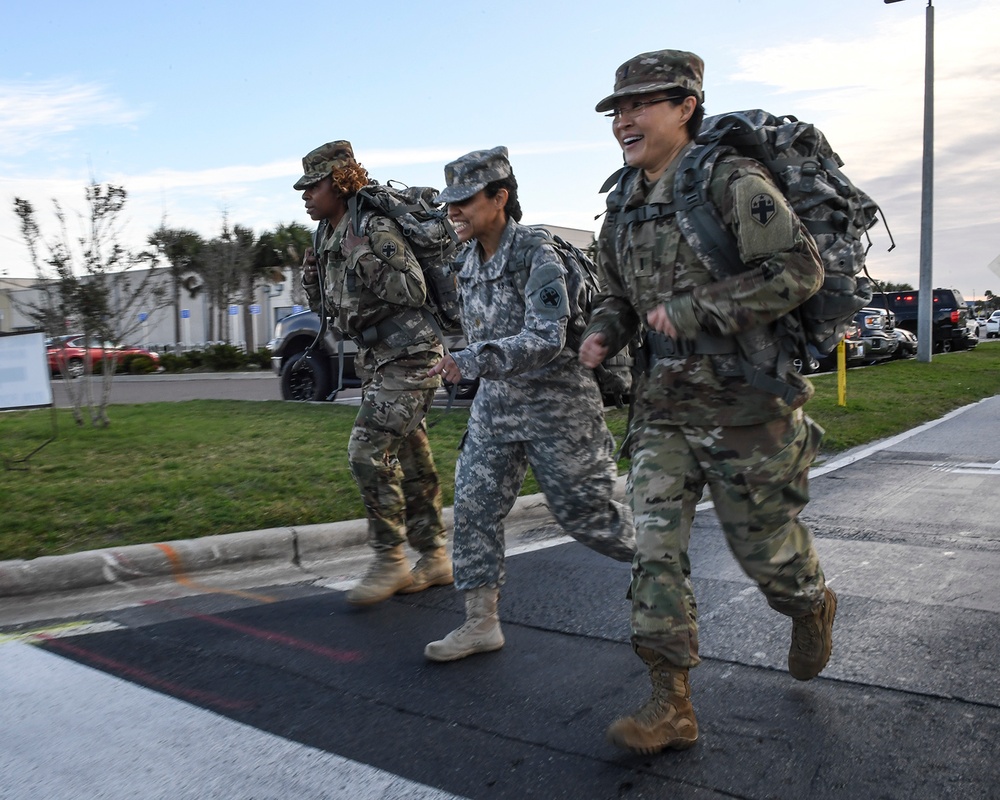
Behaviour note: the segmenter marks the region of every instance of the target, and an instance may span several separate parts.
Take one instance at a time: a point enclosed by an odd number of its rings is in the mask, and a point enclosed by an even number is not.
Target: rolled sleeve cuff
[[[702,329],[695,312],[693,296],[689,293],[674,296],[665,304],[667,314],[678,333],[678,337],[682,339],[694,339]]]
[[[470,348],[466,348],[462,350],[449,353],[457,364],[463,380],[474,380],[479,378],[480,370],[474,354]]]

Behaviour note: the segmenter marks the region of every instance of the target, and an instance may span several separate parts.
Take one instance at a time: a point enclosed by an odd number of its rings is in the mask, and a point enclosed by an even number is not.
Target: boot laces
[[[822,636],[821,631],[821,619],[823,608],[823,607],[806,617],[796,618],[793,622],[793,640],[795,648],[802,653],[811,653],[819,649]]]

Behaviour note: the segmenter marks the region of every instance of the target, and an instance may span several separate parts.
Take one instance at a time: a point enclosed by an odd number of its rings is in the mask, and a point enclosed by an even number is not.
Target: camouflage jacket
[[[814,294],[822,284],[823,268],[816,246],[764,167],[752,160],[734,155],[721,156],[712,175],[709,195],[735,239],[747,271],[717,281],[687,242],[673,216],[622,225],[606,221],[600,234],[598,263],[606,282],[585,335],[601,332],[613,353],[638,332],[644,334],[647,314],[662,303],[682,340],[694,340],[700,332],[718,338],[765,329]],[[656,359],[636,388],[636,412],[639,417],[676,424],[711,425],[749,425],[769,421],[800,407],[813,393],[811,382],[795,372],[786,377],[798,391],[790,405],[774,395],[750,386],[744,378],[737,354],[707,355],[697,354]],[[625,196],[625,209],[672,200],[675,172],[682,153],[654,185],[649,186],[640,174]],[[771,214],[762,220],[759,210],[762,198]]]
[[[464,379],[482,379],[472,407],[470,426],[478,438],[499,441],[520,441],[554,433],[566,435],[566,426],[583,414],[602,413],[601,398],[592,372],[581,367],[574,351],[565,348],[569,305],[567,297],[566,269],[552,245],[542,244],[534,249],[527,269],[519,268],[514,257],[521,239],[532,230],[509,219],[495,254],[484,263],[476,240],[472,240],[458,277],[462,324],[469,347],[452,353]]]
[[[321,275],[325,277],[326,302],[332,325],[358,345],[357,366],[363,375],[397,361],[409,365],[411,374],[420,374],[419,366],[435,364],[443,354],[440,341],[422,310],[426,297],[426,287],[421,268],[395,222],[379,215],[370,215],[362,225],[369,242],[357,246],[348,254],[343,253],[342,242],[348,226],[348,214],[334,228],[326,227],[322,241],[317,243],[316,256]],[[318,312],[320,303],[319,283],[303,284],[313,310]],[[428,387],[439,385],[439,378],[423,378],[418,385]]]

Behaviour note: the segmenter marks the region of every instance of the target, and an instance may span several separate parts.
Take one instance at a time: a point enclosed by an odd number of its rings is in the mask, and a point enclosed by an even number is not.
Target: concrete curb
[[[145,544],[94,550],[60,556],[46,556],[28,560],[0,561],[0,599],[66,592],[169,576],[178,577],[236,566],[261,566],[282,564],[309,569],[310,564],[329,560],[348,548],[363,546],[368,540],[367,520],[349,520],[333,523],[267,529],[151,544]],[[525,529],[554,523],[543,494],[519,497],[506,520],[508,529]],[[444,522],[450,530],[453,525],[453,508],[443,510]],[[614,495],[620,498],[624,489],[624,477],[619,477]]]

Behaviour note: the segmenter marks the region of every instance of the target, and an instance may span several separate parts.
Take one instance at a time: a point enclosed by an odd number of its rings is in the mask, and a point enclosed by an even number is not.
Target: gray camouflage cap
[[[501,146],[488,150],[482,150],[471,152],[448,164],[444,167],[446,187],[437,197],[435,202],[442,203],[458,202],[469,199],[493,181],[501,180],[512,176],[512,169],[508,159],[508,151],[506,147]]]
[[[695,94],[699,101],[704,101],[702,86],[705,65],[700,57],[691,52],[676,50],[662,50],[638,55],[621,65],[616,72],[614,93],[600,101],[594,109],[598,112],[610,111],[620,98],[674,88],[682,88]]]
[[[356,164],[352,146],[350,142],[345,140],[338,140],[323,145],[313,150],[302,159],[303,175],[292,187],[297,190],[301,190],[321,180],[332,173],[334,169]]]

